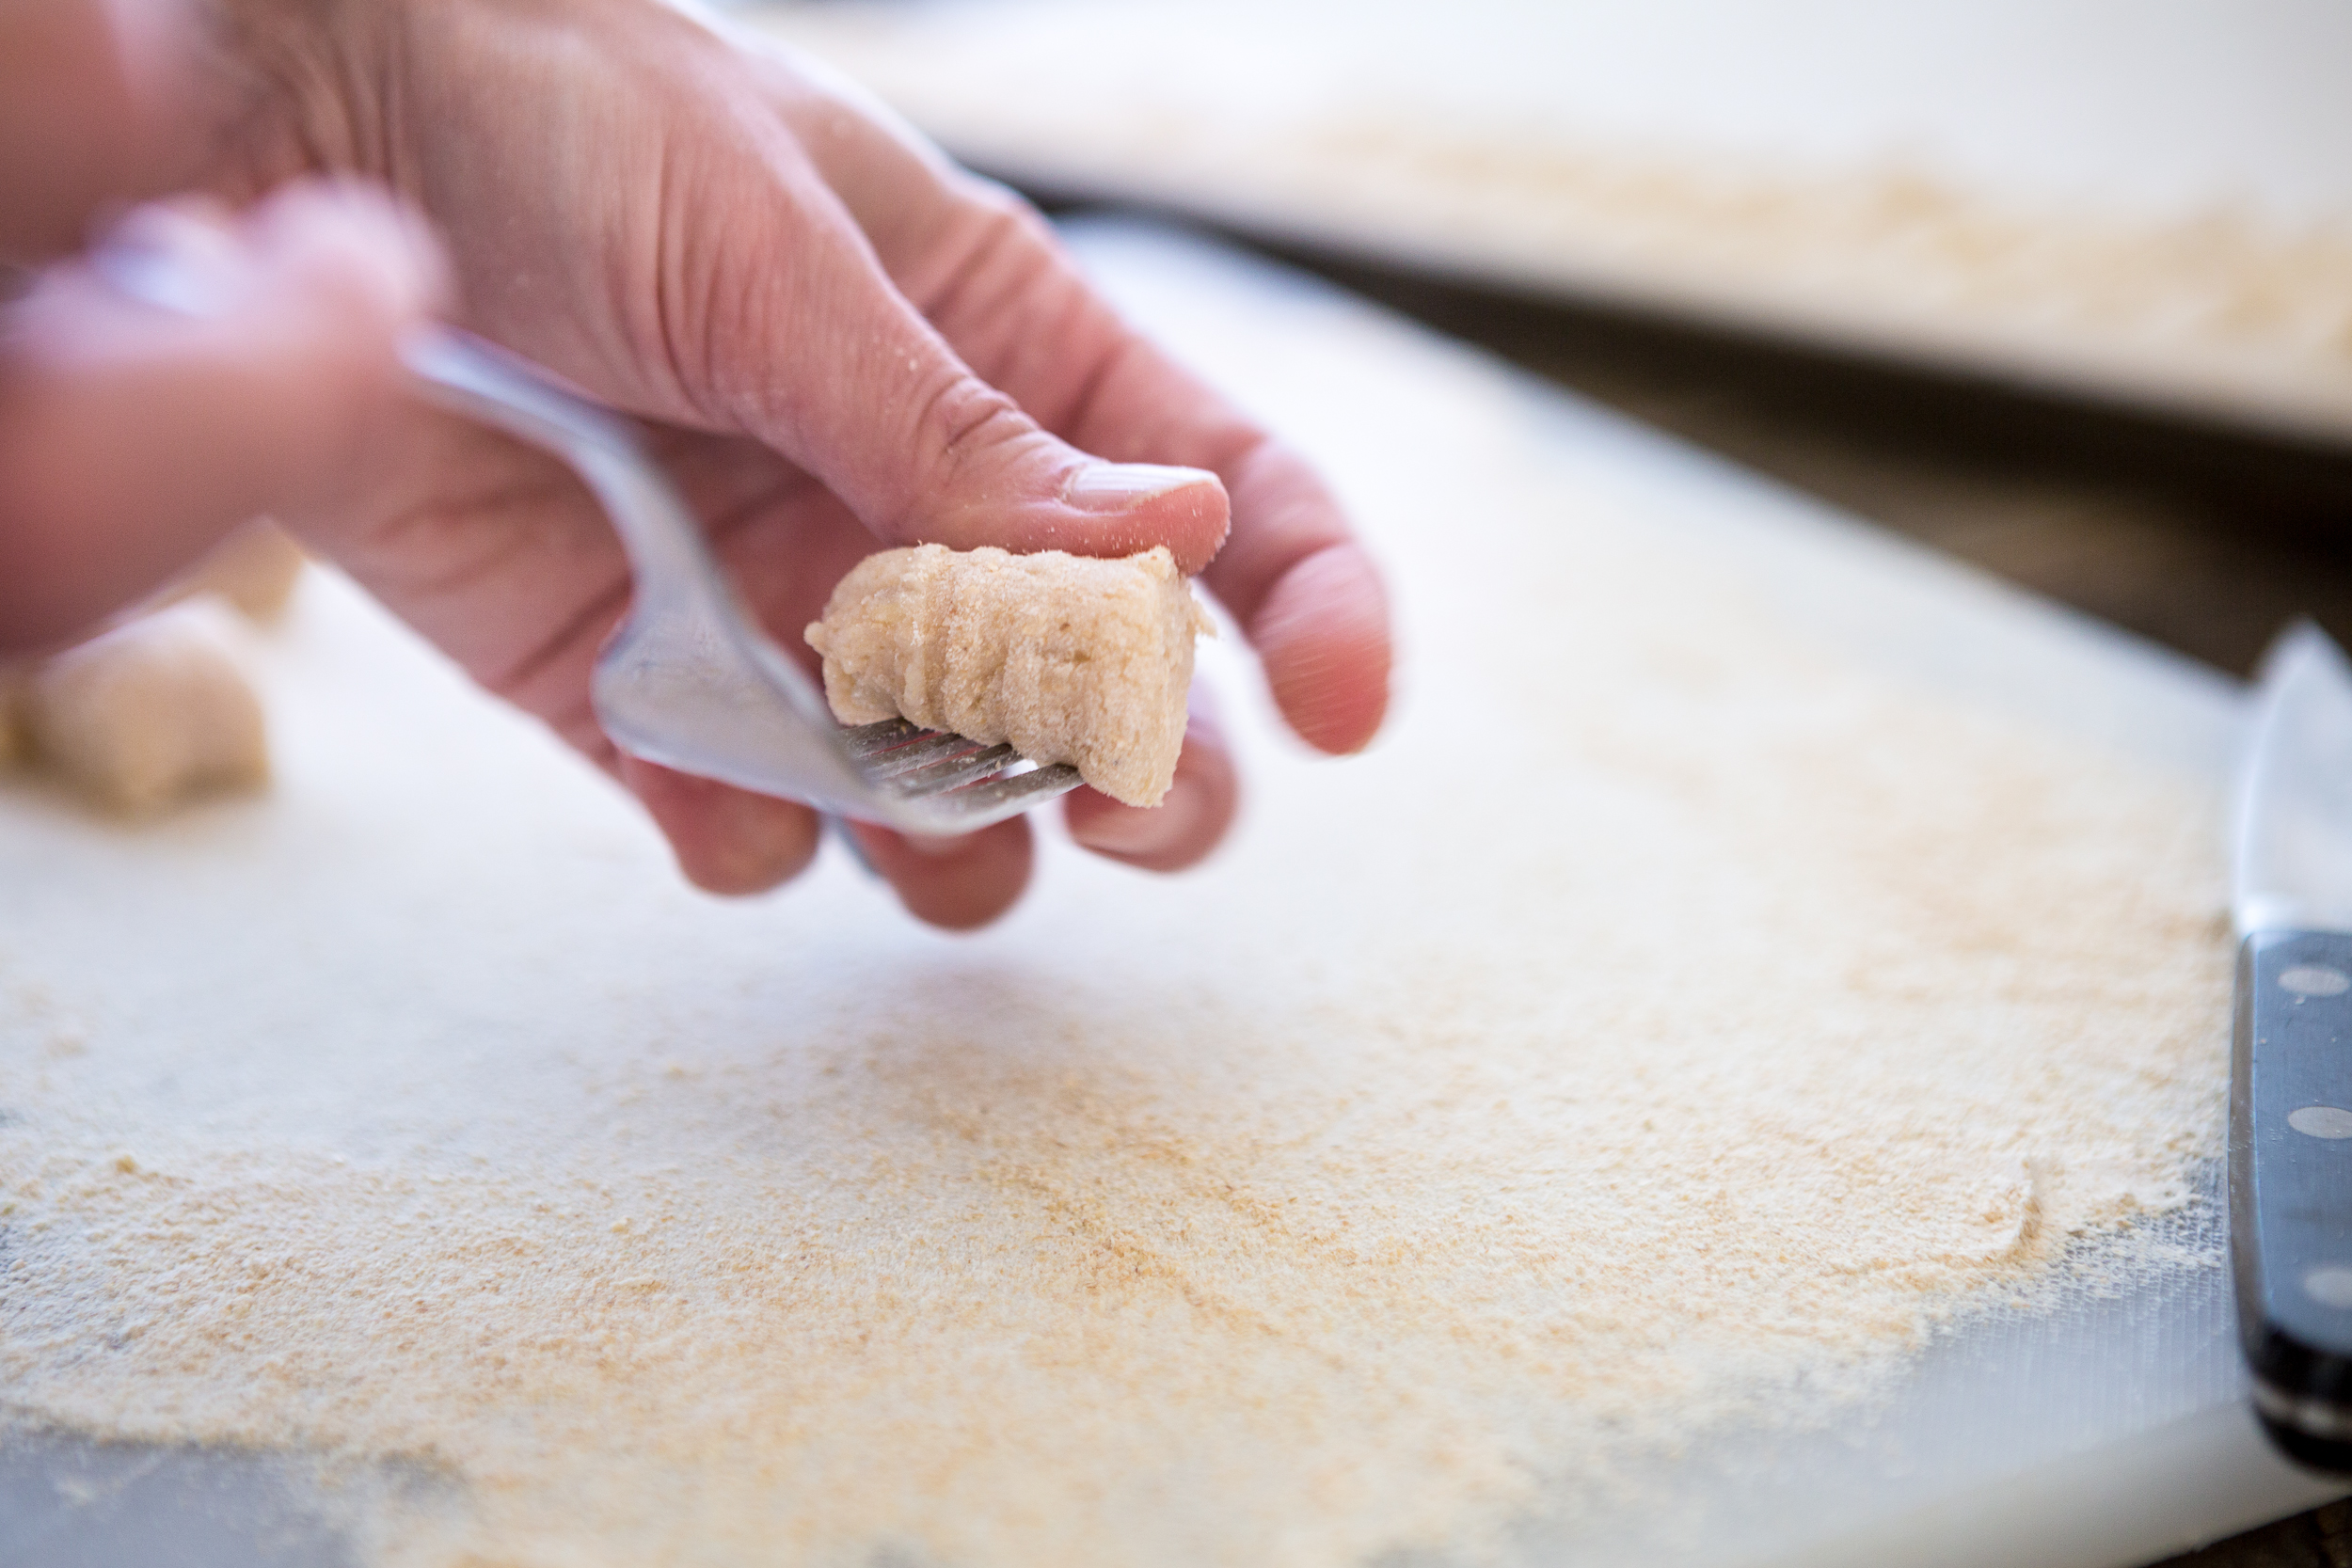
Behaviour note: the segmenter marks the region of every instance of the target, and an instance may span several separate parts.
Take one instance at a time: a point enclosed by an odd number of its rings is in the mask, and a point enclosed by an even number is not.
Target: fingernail
[[[923,855],[938,858],[959,854],[969,844],[969,835],[939,835],[907,832],[900,835],[909,847]]]
[[[387,201],[364,191],[330,186],[306,187],[281,196],[267,214],[280,260],[313,277],[322,273],[340,283],[361,285],[397,318],[426,314],[443,292],[437,252],[413,221]]]
[[[1215,475],[1203,469],[1155,465],[1098,463],[1079,467],[1066,483],[1061,496],[1065,503],[1082,512],[1117,513],[1179,490],[1218,483]]]
[[[242,277],[242,258],[233,239],[216,228],[166,207],[151,206],[134,210],[92,253],[91,267],[125,297],[182,315],[202,318],[222,315],[233,305]]]

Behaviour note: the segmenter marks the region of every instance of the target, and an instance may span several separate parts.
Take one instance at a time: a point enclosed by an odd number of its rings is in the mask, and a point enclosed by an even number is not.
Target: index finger
[[[0,6],[0,256],[22,262],[69,252],[83,243],[93,215],[120,201],[150,197],[174,188],[197,173],[194,150],[205,142],[197,63],[204,24],[194,6],[162,2],[129,7],[97,0],[49,0],[39,6]]]
[[[827,180],[863,228],[891,279],[977,373],[1014,399],[1043,427],[1081,449],[1115,462],[1148,462],[1208,468],[1222,479],[1231,499],[1232,532],[1202,578],[1256,648],[1279,709],[1300,736],[1327,752],[1357,751],[1374,736],[1385,713],[1392,652],[1385,589],[1332,494],[1304,460],[1132,327],[1095,291],[1042,218],[1018,197],[965,173],[841,87],[817,88],[779,71],[778,103]]]

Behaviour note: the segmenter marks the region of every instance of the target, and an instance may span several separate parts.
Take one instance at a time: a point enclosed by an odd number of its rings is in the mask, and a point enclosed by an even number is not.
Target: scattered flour
[[[123,1438],[207,1441],[405,1464],[450,1483],[402,1506],[351,1505],[374,1560],[396,1568],[901,1563],[981,1568],[1233,1563],[1327,1568],[1423,1546],[1476,1560],[1522,1511],[1602,1493],[1730,1422],[1794,1432],[1868,1402],[1940,1324],[2060,1290],[2071,1247],[2182,1202],[2219,1128],[2229,955],[2205,789],[1878,670],[1753,601],[1743,583],[1572,472],[1537,462],[1496,383],[1311,314],[1231,327],[1283,366],[1258,385],[1356,493],[1399,581],[1418,683],[1380,749],[1345,766],[1299,762],[1256,728],[1253,809],[1237,846],[1200,876],[1159,883],[1056,850],[1029,904],[1003,927],[962,944],[912,930],[840,864],[773,903],[720,908],[676,890],[660,847],[603,787],[401,648],[381,655],[365,728],[348,716],[382,632],[353,610],[296,626],[279,796],[139,838],[0,800],[0,1400],[17,1420]],[[1469,516],[1499,555],[1458,547]],[[1415,421],[1399,443],[1366,410]]]

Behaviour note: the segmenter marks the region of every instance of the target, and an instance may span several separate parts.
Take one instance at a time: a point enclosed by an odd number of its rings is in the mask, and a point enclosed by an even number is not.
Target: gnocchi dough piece
[[[27,744],[23,734],[24,711],[28,675],[27,668],[19,664],[0,663],[0,770],[26,761]]]
[[[1077,557],[1057,550],[1018,555],[987,546],[966,553],[929,545],[882,552],[861,561],[834,588],[822,620],[808,626],[805,640],[821,655],[828,703],[844,724],[870,723],[896,716],[987,743],[1009,742],[1021,754],[1041,764],[1073,763],[1088,784],[1132,806],[1156,806],[1169,787],[1184,734],[1196,637],[1215,629],[1165,546],[1121,560]]]
[[[49,659],[34,671],[27,685],[24,729],[38,765],[95,803],[128,814],[149,814],[188,797],[218,790],[257,788],[267,781],[268,761],[262,709],[240,652],[241,625],[219,599],[206,595],[174,605],[125,624]]]
[[[262,517],[241,528],[201,560],[185,579],[164,594],[168,603],[208,593],[219,594],[253,621],[272,620],[283,610],[307,560],[300,547],[277,525]]]

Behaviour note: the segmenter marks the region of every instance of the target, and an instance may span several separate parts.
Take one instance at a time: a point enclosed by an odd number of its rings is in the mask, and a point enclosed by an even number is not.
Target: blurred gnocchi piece
[[[0,664],[0,770],[11,768],[26,760],[27,746],[22,733],[22,717],[25,689],[29,676],[29,664],[8,662]]]
[[[270,520],[262,517],[239,530],[206,556],[182,582],[166,591],[162,602],[172,602],[208,593],[219,594],[254,622],[272,621],[284,610],[308,558],[291,537]]]
[[[40,663],[25,681],[20,731],[37,766],[94,804],[130,816],[151,815],[185,800],[215,793],[258,789],[270,776],[265,720],[243,645],[245,629],[222,599],[207,594],[140,616]]]
[[[182,801],[211,794],[259,789],[270,777],[266,721],[246,657],[245,620],[267,621],[283,612],[307,561],[298,546],[268,519],[259,519],[232,534],[190,572],[120,624],[75,647],[43,659],[0,665],[0,768],[31,765],[99,807],[132,816],[153,816]]]

